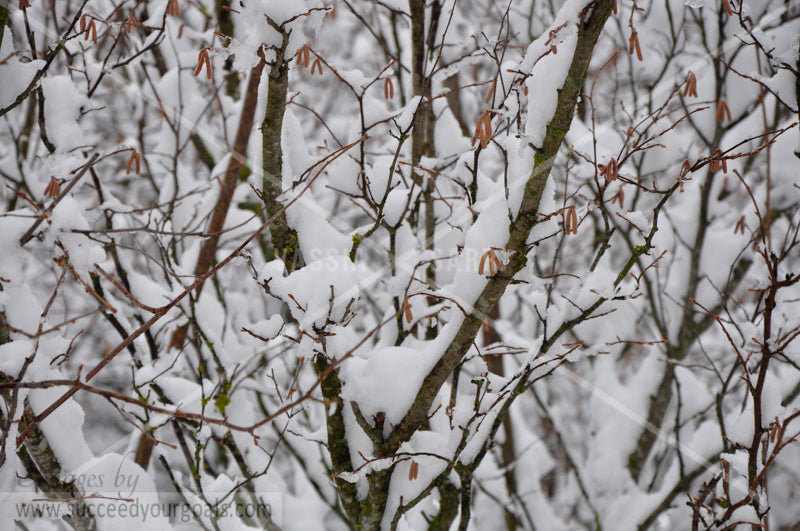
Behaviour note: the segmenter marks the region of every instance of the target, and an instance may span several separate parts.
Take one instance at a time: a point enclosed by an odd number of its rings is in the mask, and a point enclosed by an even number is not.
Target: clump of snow
[[[13,103],[16,99],[28,86],[38,70],[44,66],[45,61],[41,60],[36,60],[25,63],[21,62],[18,57],[15,57],[4,64],[0,64],[0,77],[3,81],[0,85],[0,108],[4,108]],[[4,41],[10,41],[10,39],[4,39]]]
[[[284,191],[293,190],[295,197],[286,199],[286,218],[288,223],[297,233],[300,249],[306,262],[310,262],[330,254],[348,254],[352,242],[349,237],[335,229],[328,220],[328,213],[314,195],[313,185],[317,183],[318,171],[315,167],[314,173],[304,178],[304,172],[312,166],[299,120],[288,109],[285,116],[282,138],[283,161],[281,186]],[[347,162],[342,162],[346,169]],[[351,164],[349,170],[354,170]]]
[[[48,239],[56,239],[61,242],[69,256],[70,263],[76,271],[82,274],[88,273],[95,263],[102,262],[105,258],[105,253],[98,243],[92,241],[82,234],[72,232],[76,230],[89,230],[89,225],[83,215],[84,207],[74,198],[68,196],[63,198],[53,210],[50,220],[50,230],[47,234]]]
[[[29,356],[32,350],[32,344],[29,340],[19,339],[0,345],[0,372],[13,377],[18,375],[26,357]],[[2,302],[0,302],[0,307],[2,307]]]
[[[133,271],[128,271],[127,277],[131,287],[131,294],[144,304],[154,307],[159,307],[165,305],[169,300],[169,293],[163,285],[159,284],[149,277]]]
[[[365,124],[368,126],[382,122],[390,118],[394,113],[389,108],[386,101],[381,97],[380,99],[373,97],[368,93],[366,93],[363,98],[364,120]]]
[[[457,155],[470,151],[470,145],[469,139],[463,136],[459,124],[450,108],[444,105],[439,99],[434,102],[434,108],[438,118],[434,126],[435,144],[438,156],[443,158]]]
[[[69,76],[63,75],[45,77],[42,82],[42,87],[44,95],[44,108],[46,119],[46,128],[49,139],[59,151],[67,151],[85,144],[83,131],[78,122],[81,115],[81,107],[87,103],[85,95],[79,92],[76,85]]]
[[[295,271],[286,277],[275,275],[278,270],[276,262],[283,268],[283,263],[277,260],[264,265],[260,277],[265,280],[269,279],[269,290],[287,303],[292,314],[302,328],[307,330],[325,325],[327,321],[340,322],[345,316],[345,310],[352,300],[359,299],[359,289],[355,265],[344,255],[328,255],[309,263],[303,268]]]
[[[372,166],[365,169],[369,186],[369,190],[373,198],[377,201],[382,200],[389,186],[390,180],[389,172],[392,167],[393,156],[382,156],[376,158]]]
[[[449,296],[459,297],[462,306],[470,308],[486,284],[486,276],[491,275],[487,254],[492,253],[499,258],[506,258],[502,251],[509,238],[509,215],[504,193],[501,183],[493,185],[490,181],[483,188],[488,191],[486,199],[478,201],[472,208],[480,213],[475,223],[468,230],[465,238],[462,252],[455,260],[457,269],[452,284],[443,288]],[[482,260],[484,264],[484,270],[479,269]]]
[[[352,240],[335,229],[326,219],[326,213],[312,198],[308,191],[286,210],[286,215],[289,225],[297,231],[300,249],[307,263],[323,256],[334,254],[347,254],[352,246]]]
[[[398,129],[402,132],[406,131],[410,126],[421,100],[421,96],[415,96],[410,99],[398,117],[394,121]]]
[[[439,358],[427,350],[391,346],[374,350],[366,360],[358,358],[349,359],[342,371],[344,383],[343,396],[347,399],[358,403],[365,418],[370,419],[379,412],[385,413],[385,433],[388,435],[392,425],[397,425],[408,411],[426,375]]]
[[[566,79],[577,42],[578,32],[574,25],[569,25],[558,31],[558,38],[550,42],[557,47],[557,54],[547,53],[541,38],[533,42],[529,47],[527,55],[540,58],[531,69],[531,77],[527,80],[528,90],[528,111],[525,131],[526,135],[535,146],[542,146],[547,127],[555,112],[557,104],[559,91]]]
[[[282,158],[282,181],[281,185],[283,190],[287,190],[292,189],[295,185],[294,180],[299,178],[301,173],[311,166],[302,127],[297,117],[290,109],[286,109],[284,117],[281,142]]]
[[[280,47],[282,40],[281,34],[272,25],[276,25],[289,32],[289,42],[286,52],[286,58],[293,56],[303,43],[303,33],[299,26],[315,29],[321,21],[324,12],[318,10],[323,6],[320,0],[294,0],[290,2],[278,2],[271,0],[253,0],[241,4],[234,13],[235,41],[230,45],[235,55],[234,68],[241,71],[251,68],[259,59],[256,52],[264,45],[274,56],[274,50]],[[268,62],[273,59],[268,52],[265,56]]]
[[[762,521],[755,509],[752,505],[745,505],[737,508],[732,514],[730,518],[731,521],[737,522],[737,524],[746,524],[748,523],[756,525],[758,527],[762,527]]]
[[[752,443],[754,432],[754,415],[752,406],[749,406],[741,413],[732,425],[729,424],[727,435],[730,440],[735,443],[739,443],[744,445],[748,445]]]
[[[43,309],[34,295],[28,284],[14,286],[5,286],[2,292],[0,290],[0,306],[6,313],[5,317],[9,325],[14,328],[33,334],[37,329]]]
[[[19,245],[19,239],[28,229],[34,222],[30,211],[25,210],[23,211],[17,211],[16,214],[24,214],[24,216],[5,216],[0,219],[0,249],[13,249]],[[2,277],[7,281],[14,283],[18,283],[23,281],[25,277],[23,268],[24,264],[22,253],[16,252],[5,252],[0,254],[0,271],[3,271]]]
[[[114,529],[114,531],[137,531],[146,523],[148,531],[172,530],[165,508],[167,500],[160,500],[153,480],[145,470],[126,457],[115,453],[111,453],[87,461],[69,474],[67,478],[74,478],[76,485],[80,486],[83,495],[87,497],[86,502],[95,515],[99,529]]]
[[[357,161],[351,157],[345,155],[338,158],[328,166],[329,183],[331,187],[346,194],[360,194],[360,189],[358,183],[358,177],[360,169]]]
[[[40,427],[48,441],[63,470],[69,471],[79,467],[88,460],[94,457],[83,437],[82,432],[85,414],[81,406],[74,399],[69,399],[40,423]],[[32,390],[28,396],[30,405],[34,414],[40,414],[64,394],[64,388],[57,388]]]
[[[391,480],[387,506],[386,517],[393,515],[401,500],[414,499],[444,471],[448,461],[452,459],[447,437],[442,434],[429,431],[415,433],[410,441],[402,445],[398,453],[407,454],[412,456],[398,463],[393,471]],[[416,478],[409,481],[410,470],[413,463],[416,463]]]
[[[402,188],[395,188],[390,191],[385,202],[383,210],[384,218],[387,224],[394,226],[401,220],[409,201],[409,190]]]
[[[272,339],[276,337],[282,328],[284,324],[283,320],[280,315],[276,314],[267,319],[249,325],[247,328],[260,337],[267,339]]]

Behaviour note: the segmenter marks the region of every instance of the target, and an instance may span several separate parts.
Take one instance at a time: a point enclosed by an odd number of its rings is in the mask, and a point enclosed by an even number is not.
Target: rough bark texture
[[[356,493],[355,485],[338,478],[338,474],[352,471],[349,446],[347,441],[340,397],[342,384],[338,377],[338,371],[332,371],[321,381],[321,392],[326,401],[331,401],[327,404],[326,413],[327,439],[328,451],[331,459],[332,469],[340,499],[344,510],[351,522],[356,522],[359,514],[359,503]],[[329,368],[331,363],[322,355],[315,357],[314,365],[316,371],[321,377]]]
[[[269,218],[274,216],[283,210],[283,205],[278,199],[282,192],[282,153],[281,148],[282,128],[288,90],[288,76],[289,66],[283,57],[289,41],[289,33],[283,32],[282,44],[276,55],[276,62],[271,65],[268,78],[268,91],[265,115],[261,126],[262,140],[263,198]],[[288,226],[285,213],[281,213],[269,227],[274,258],[281,258],[289,272],[304,265],[298,245],[296,232]]]

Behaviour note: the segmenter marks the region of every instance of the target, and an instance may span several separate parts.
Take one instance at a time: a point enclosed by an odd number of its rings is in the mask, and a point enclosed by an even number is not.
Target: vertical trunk
[[[281,145],[283,118],[285,113],[288,88],[288,64],[284,58],[290,35],[283,31],[281,48],[276,51],[275,63],[271,65],[268,78],[268,91],[265,115],[261,126],[262,138],[263,198],[269,218],[276,215],[283,207],[278,198],[282,192],[282,156]],[[269,228],[271,236],[272,248],[275,255],[266,259],[281,258],[289,272],[303,266],[303,262],[299,250],[296,232],[288,226],[285,213],[281,213]]]
[[[431,11],[431,30],[426,37],[425,24],[425,0],[409,0],[411,19],[412,57],[412,82],[413,94],[422,98],[414,119],[412,138],[412,151],[411,155],[415,182],[422,190],[424,210],[423,214],[424,232],[424,249],[434,249],[435,223],[433,192],[434,184],[431,176],[417,169],[423,156],[434,157],[434,120],[431,93],[431,77],[426,74],[426,55],[433,52],[429,47],[433,42],[434,29],[438,24],[440,5],[438,0],[434,1]],[[431,263],[426,270],[426,280],[432,285],[436,285],[435,267]],[[436,336],[436,327],[429,326],[426,334],[429,339]],[[431,304],[437,301],[429,300]]]
[[[466,123],[459,93],[460,89],[459,75],[457,72],[443,80],[443,85],[448,91],[446,94],[446,99],[449,107],[459,125],[462,136],[470,137],[471,135]]]
[[[230,8],[230,0],[217,0],[216,7],[220,33],[226,37],[230,38],[234,37],[234,26]],[[238,99],[239,95],[239,75],[237,71],[233,69],[233,57],[229,56],[225,61],[224,65],[225,73],[225,90],[227,95],[234,99]],[[222,39],[223,45],[227,47],[229,43],[229,39]]]
[[[514,464],[516,458],[513,431],[510,415],[507,411],[502,420],[502,426],[504,433],[504,441],[500,444],[501,456],[501,465],[504,469],[505,484],[509,497],[513,497],[517,489],[517,483]],[[495,306],[490,313],[483,331],[484,347],[498,342],[502,340],[491,323],[500,317],[498,306]],[[488,370],[500,376],[504,376],[503,358],[499,356],[492,356],[487,359]],[[515,531],[517,527],[516,518],[507,506],[504,510],[506,527],[510,531]]]
[[[5,1],[0,7],[0,44],[2,44],[4,33],[5,27],[8,21],[9,17],[9,12]]]

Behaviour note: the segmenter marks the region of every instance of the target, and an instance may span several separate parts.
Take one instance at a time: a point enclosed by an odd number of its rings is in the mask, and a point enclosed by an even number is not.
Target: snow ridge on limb
[[[559,93],[556,110],[548,126],[543,145],[535,159],[536,163],[526,184],[519,213],[512,223],[507,249],[514,252],[510,262],[502,273],[490,278],[474,305],[472,313],[464,318],[453,341],[449,345],[440,360],[426,378],[409,412],[393,432],[387,442],[388,449],[395,449],[413,433],[425,419],[432,403],[441,386],[470,347],[486,316],[497,303],[514,276],[525,266],[527,250],[526,241],[537,220],[537,208],[555,158],[572,119],[574,108],[581,90],[596,42],[613,8],[614,0],[599,0],[590,2],[584,2],[578,20],[578,41],[563,88]],[[564,9],[573,5],[569,3]]]
[[[385,436],[382,429],[372,428],[364,418],[355,414],[360,426],[371,435],[374,455],[378,458],[392,456],[417,432],[427,429],[429,412],[439,391],[472,346],[474,339],[486,317],[499,300],[514,277],[526,265],[527,240],[537,220],[538,206],[556,156],[573,117],[573,111],[580,94],[596,42],[614,6],[614,0],[568,2],[563,9],[565,16],[556,19],[558,24],[572,25],[577,35],[574,52],[559,54],[558,58],[568,64],[567,74],[562,86],[557,89],[556,103],[552,115],[545,117],[548,123],[542,144],[535,156],[535,163],[522,191],[523,196],[518,213],[511,223],[506,251],[510,251],[511,259],[504,269],[488,279],[468,314],[461,319],[456,318],[440,332],[440,340],[445,337],[452,338],[439,359],[425,377],[405,416]],[[344,479],[337,479],[345,509],[365,529],[375,529],[393,519],[385,510],[394,466],[383,470],[374,469],[368,476],[369,486],[365,496],[357,496],[354,484],[342,490]],[[345,430],[338,407],[336,427],[329,424],[329,442],[334,472],[351,470],[350,452],[346,449],[347,443],[340,439]],[[341,384],[337,373],[331,373],[330,381],[323,384],[323,395],[328,400],[339,396]],[[340,435],[335,442],[330,438],[334,433]]]

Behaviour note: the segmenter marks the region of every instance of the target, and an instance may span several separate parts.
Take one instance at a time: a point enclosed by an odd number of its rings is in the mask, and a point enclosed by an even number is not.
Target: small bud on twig
[[[629,54],[632,55],[635,53],[639,61],[643,61],[643,57],[638,37],[638,33],[633,29],[631,35],[629,39]]]
[[[212,78],[211,64],[209,55],[208,50],[210,49],[206,47],[201,50],[198,55],[198,63],[193,75],[196,77],[200,74],[202,70],[205,64],[208,79]]]
[[[175,16],[179,14],[179,7],[178,0],[168,0],[168,6],[167,4],[166,14],[169,15]]]
[[[726,117],[728,122],[732,121],[730,110],[727,104],[723,99],[719,99],[716,111],[715,121],[719,123],[724,123]]]
[[[60,193],[60,184],[58,180],[52,175],[50,181],[44,192],[44,196],[47,197],[53,198],[57,197]]]
[[[574,206],[568,206],[564,211],[564,228],[566,234],[577,234],[578,224],[577,215]]]
[[[309,65],[309,61],[310,57],[308,45],[303,45],[298,51],[295,55],[296,60],[299,67],[306,67]]]
[[[694,73],[690,71],[687,77],[685,84],[684,92],[683,94],[685,98],[687,96],[692,97],[697,97],[697,82],[696,77]]]
[[[126,175],[130,174],[131,171],[135,163],[135,173],[138,174],[140,173],[140,154],[133,148],[130,157],[126,167]]]
[[[386,100],[391,100],[394,96],[394,90],[393,83],[390,77],[387,77],[384,82],[384,95]]]
[[[479,139],[481,148],[485,149],[492,137],[491,115],[491,111],[485,111],[479,119],[476,125],[475,133],[472,139],[471,145],[474,146]]]
[[[312,63],[310,72],[313,77],[314,74],[316,69],[320,73],[318,74],[322,75],[322,65],[319,58],[316,58],[314,62]]]

